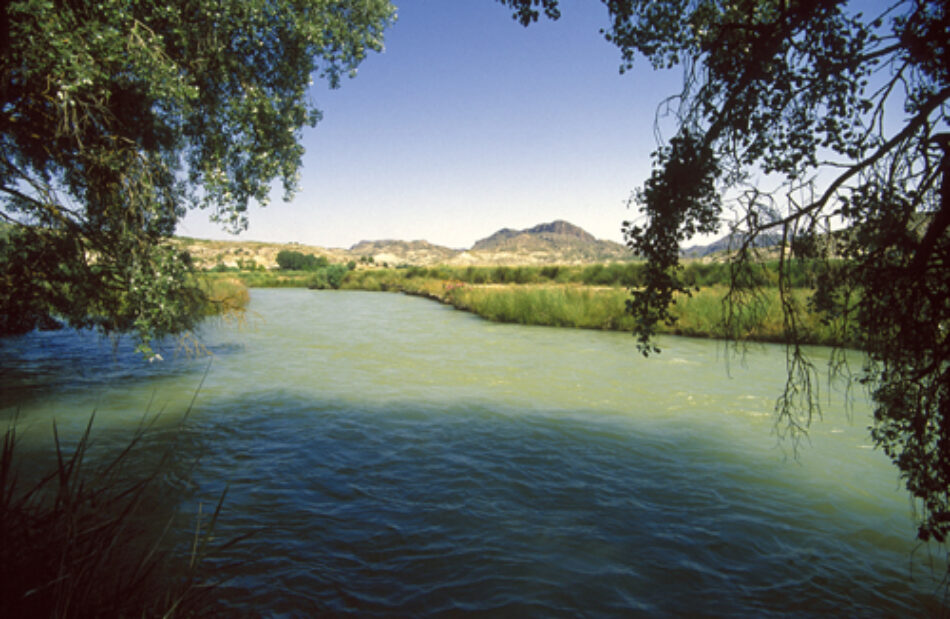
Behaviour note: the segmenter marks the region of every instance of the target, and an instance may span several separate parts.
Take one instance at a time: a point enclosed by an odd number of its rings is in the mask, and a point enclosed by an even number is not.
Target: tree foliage
[[[684,89],[660,105],[655,128],[672,136],[655,151],[652,174],[630,200],[641,216],[623,226],[628,245],[648,260],[644,287],[633,291],[628,307],[637,319],[639,345],[644,354],[656,351],[652,340],[658,323],[675,321],[669,307],[676,294],[689,294],[678,255],[679,245],[694,234],[714,232],[727,224],[734,240],[731,291],[722,317],[728,326],[739,314],[734,308],[757,297],[757,284],[742,275],[765,250],[780,260],[779,281],[784,308],[789,370],[786,390],[777,402],[778,429],[797,440],[819,410],[817,367],[798,344],[797,326],[805,309],[818,312],[867,352],[867,361],[854,377],[868,388],[874,403],[873,439],[896,464],[919,509],[919,539],[944,541],[950,533],[950,212],[950,104],[950,15],[941,0],[898,0],[880,5],[830,0],[604,0],[611,22],[602,32],[621,52],[623,72],[640,56],[656,68],[682,68]],[[797,304],[790,293],[790,275],[797,260],[821,263],[808,309]],[[538,7],[557,12],[557,2],[536,0],[502,0],[525,25],[539,17]],[[779,248],[761,249],[756,239],[767,234],[780,236]],[[836,352],[830,364],[838,374],[850,372]]]
[[[15,0],[0,7],[0,218],[7,223],[0,246],[0,333],[23,332],[52,314],[75,326],[96,326],[107,331],[135,331],[147,352],[149,340],[189,328],[200,315],[200,293],[190,281],[188,256],[166,243],[186,208],[207,208],[213,218],[234,232],[246,228],[249,203],[267,204],[272,182],[279,177],[288,198],[296,188],[303,150],[299,143],[302,127],[315,125],[321,115],[306,94],[313,75],[336,87],[343,75],[353,74],[369,50],[381,50],[383,33],[396,14],[388,0],[225,0],[221,2],[130,0]]]
[[[283,250],[277,253],[276,260],[279,268],[283,270],[315,270],[327,267],[329,264],[328,259],[324,256],[317,257],[313,255],[291,250]]]
[[[315,270],[308,283],[308,288],[322,290],[331,289],[335,290],[340,289],[347,274],[352,270],[347,265],[341,264],[334,264]]]

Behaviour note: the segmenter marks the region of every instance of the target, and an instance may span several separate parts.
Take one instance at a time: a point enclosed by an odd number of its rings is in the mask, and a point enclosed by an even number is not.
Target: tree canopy
[[[944,541],[950,533],[950,214],[950,104],[950,16],[943,0],[897,0],[880,4],[826,0],[604,0],[610,20],[602,35],[620,49],[622,72],[639,57],[657,68],[681,67],[685,86],[659,105],[656,126],[670,134],[654,151],[652,173],[630,199],[640,215],[623,226],[628,246],[647,259],[646,285],[633,291],[627,307],[638,318],[637,342],[644,355],[657,351],[653,338],[658,323],[675,321],[669,307],[677,295],[686,293],[678,246],[695,235],[727,230],[731,233],[733,276],[722,320],[739,341],[755,312],[737,312],[739,305],[753,306],[759,298],[748,269],[765,250],[779,258],[788,355],[788,383],[777,404],[778,429],[798,439],[819,410],[817,367],[798,344],[797,326],[803,311],[816,311],[868,354],[862,368],[852,374],[839,350],[831,359],[832,374],[859,381],[868,388],[874,404],[872,437],[896,465],[919,510],[919,539]],[[799,306],[790,293],[788,273],[796,261],[812,261],[818,270],[817,285],[807,307]],[[541,16],[558,17],[558,0],[501,0],[525,26]],[[781,239],[777,247],[761,248],[757,240],[768,234]]]
[[[329,260],[324,256],[318,257],[314,255],[290,250],[282,250],[277,255],[276,260],[280,269],[285,270],[316,270],[329,266]]]
[[[186,208],[202,208],[233,232],[247,227],[246,210],[252,202],[266,206],[273,181],[281,179],[287,198],[296,190],[303,149],[299,143],[302,128],[315,125],[321,116],[306,93],[314,75],[336,88],[344,75],[352,75],[369,51],[382,49],[382,34],[396,17],[389,0],[225,0],[221,2],[130,0],[13,0],[0,9],[0,222],[0,335],[27,331],[53,314],[76,327],[95,326],[106,331],[134,331],[147,353],[150,340],[189,328],[201,315],[202,294],[194,284],[187,255],[166,242]]]

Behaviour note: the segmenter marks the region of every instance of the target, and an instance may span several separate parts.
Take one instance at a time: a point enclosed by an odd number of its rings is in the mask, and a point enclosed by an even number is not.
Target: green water
[[[209,564],[229,582],[220,589],[220,607],[239,615],[309,616],[322,613],[393,616],[467,613],[516,616],[666,614],[748,615],[821,614],[869,615],[928,614],[938,610],[943,591],[914,541],[911,510],[891,464],[868,444],[868,405],[858,397],[847,415],[841,393],[825,388],[825,410],[798,458],[771,434],[773,404],[785,381],[785,355],[780,347],[762,346],[730,360],[716,342],[675,338],[662,340],[663,354],[644,360],[629,335],[493,324],[422,299],[382,293],[254,290],[247,326],[210,325],[202,332],[213,360],[178,357],[168,348],[161,363],[145,364],[120,343],[116,349],[88,334],[36,333],[0,344],[3,415],[16,410],[30,440],[43,441],[53,415],[62,427],[78,431],[94,408],[101,433],[121,434],[134,427],[145,410],[164,410],[168,424],[180,417],[204,376],[180,449],[184,459],[201,454],[184,507],[230,486],[220,536],[256,529],[259,533]]]

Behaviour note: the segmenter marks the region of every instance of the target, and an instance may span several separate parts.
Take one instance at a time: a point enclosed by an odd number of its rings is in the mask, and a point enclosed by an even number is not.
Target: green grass
[[[574,285],[508,286],[472,286],[457,284],[442,286],[441,293],[430,284],[428,295],[493,321],[523,324],[626,331],[633,331],[635,319],[625,311],[628,291],[618,288],[599,288]],[[677,320],[672,326],[660,325],[658,331],[662,333],[696,337],[741,339],[780,342],[786,337],[781,305],[777,289],[764,289],[758,296],[731,310],[724,300],[728,290],[724,285],[701,289],[690,296],[679,295],[672,311]],[[816,315],[803,312],[799,329],[802,343],[826,345],[849,344],[832,325],[824,324]],[[804,308],[810,291],[802,289],[793,291],[793,302]]]
[[[190,553],[173,554],[168,547],[167,534],[175,514],[164,480],[169,473],[172,446],[161,452],[156,461],[142,467],[146,429],[140,429],[128,444],[107,456],[92,453],[91,420],[73,448],[67,450],[54,430],[54,463],[46,474],[37,472],[37,454],[20,454],[15,426],[8,427],[0,447],[0,601],[5,617],[42,617],[201,616],[207,611],[206,586],[200,581],[198,567],[211,539],[211,531],[221,506],[220,500],[209,525],[197,529]],[[171,512],[167,523],[156,522],[155,514],[163,509]]]
[[[313,272],[299,271],[238,271],[216,272],[210,271],[203,274],[208,281],[235,280],[249,288],[306,288],[313,276]]]
[[[729,289],[724,286],[711,286],[700,290],[689,297],[678,296],[673,312],[678,321],[671,327],[662,327],[662,332],[688,336],[753,340],[758,341],[781,342],[786,341],[785,322],[778,290],[774,288],[764,288],[755,295],[747,297],[731,307],[725,300]],[[852,344],[835,325],[825,324],[816,314],[805,311],[810,290],[801,288],[791,291],[791,301],[798,309],[801,321],[798,326],[801,343],[821,345],[847,345]]]
[[[487,287],[464,286],[453,288],[446,293],[446,300],[456,307],[468,310],[493,321],[523,324],[531,324],[564,327],[617,330],[632,330],[633,320],[624,310],[627,293],[622,289],[597,290],[578,286],[547,285],[543,286],[509,286]]]
[[[603,265],[567,266],[481,267],[421,267],[357,269],[346,274],[341,287],[348,290],[395,291],[433,298],[498,322],[566,327],[632,331],[635,319],[626,313],[628,288],[638,286],[643,268],[642,261]],[[785,324],[777,287],[777,262],[753,264],[745,277],[762,285],[755,296],[745,299],[732,310],[723,301],[728,291],[729,265],[696,261],[686,264],[682,279],[700,288],[690,296],[678,296],[672,313],[678,318],[673,326],[659,325],[658,332],[697,337],[730,338],[780,342],[785,340]],[[244,272],[208,275],[237,278],[249,287],[306,287],[309,283],[309,272]],[[802,310],[798,330],[802,343],[830,345],[852,343],[833,325],[825,324],[815,315]],[[792,284],[800,286],[792,292],[793,303],[801,309],[807,307],[808,286],[815,276],[815,264],[795,263],[790,274]]]

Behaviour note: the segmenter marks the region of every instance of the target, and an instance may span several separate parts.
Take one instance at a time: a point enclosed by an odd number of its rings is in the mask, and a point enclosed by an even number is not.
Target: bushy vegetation
[[[248,288],[285,288],[338,289],[342,287],[344,280],[351,271],[356,268],[356,263],[351,261],[347,264],[330,264],[322,257],[315,262],[323,266],[312,268],[293,270],[268,271],[257,268],[243,270],[235,268],[214,268],[204,274],[206,279],[211,282],[231,281]]]
[[[224,277],[201,277],[200,282],[200,288],[204,292],[206,300],[205,315],[227,315],[243,311],[250,299],[248,288],[239,278],[231,276]]]
[[[550,283],[575,283],[589,285],[618,286],[634,286],[639,285],[640,264],[636,262],[627,262],[581,266],[561,266],[557,265],[537,266],[480,266],[458,267],[439,266],[430,268],[413,266],[400,269],[405,279],[424,278],[458,281],[470,284],[527,284]]]
[[[211,271],[205,273],[205,277],[210,280],[223,279],[231,279],[239,281],[248,288],[306,288],[313,275],[311,272],[299,271],[278,272],[268,271],[237,271],[219,272]]]
[[[258,269],[216,268],[213,272],[229,273],[249,287],[306,287],[316,283],[339,281],[339,286],[321,286],[371,290],[384,290],[393,288],[411,280],[432,279],[443,281],[454,281],[475,285],[575,284],[588,286],[637,288],[643,284],[644,263],[633,261],[607,264],[579,265],[509,266],[480,266],[458,267],[442,265],[432,267],[414,266],[402,266],[394,269],[382,268],[357,269],[357,263],[324,266],[317,269],[336,269],[336,274],[311,277],[298,271],[263,272]],[[754,281],[766,287],[776,287],[778,283],[778,261],[771,261],[735,268],[727,262],[705,262],[697,260],[685,264],[678,277],[690,288],[728,285],[733,277]],[[814,261],[797,261],[792,266],[786,265],[789,288],[812,288],[827,267]]]
[[[493,321],[524,324],[616,330],[631,330],[633,325],[624,310],[626,294],[623,290],[598,290],[589,288],[563,285],[485,288],[462,285],[450,288],[445,299],[457,307],[468,310]]]
[[[293,270],[314,271],[325,268],[329,265],[328,259],[324,256],[317,256],[296,251],[290,250],[282,250],[277,255],[276,260],[281,270]]]
[[[736,280],[748,285],[769,288],[777,287],[779,282],[779,262],[775,260],[753,263],[746,262],[738,264],[726,262],[705,262],[696,260],[685,264],[680,276],[683,283],[689,287],[702,287],[720,285],[729,285],[731,281]],[[789,260],[781,267],[785,270],[784,277],[789,278],[785,285],[790,288],[814,288],[818,280],[828,268],[834,268],[835,262],[825,263],[813,260]],[[640,267],[645,268],[643,263]]]
[[[316,271],[307,284],[308,287],[314,289],[338,289],[341,287],[343,280],[350,271],[349,267],[341,264],[334,264]]]

